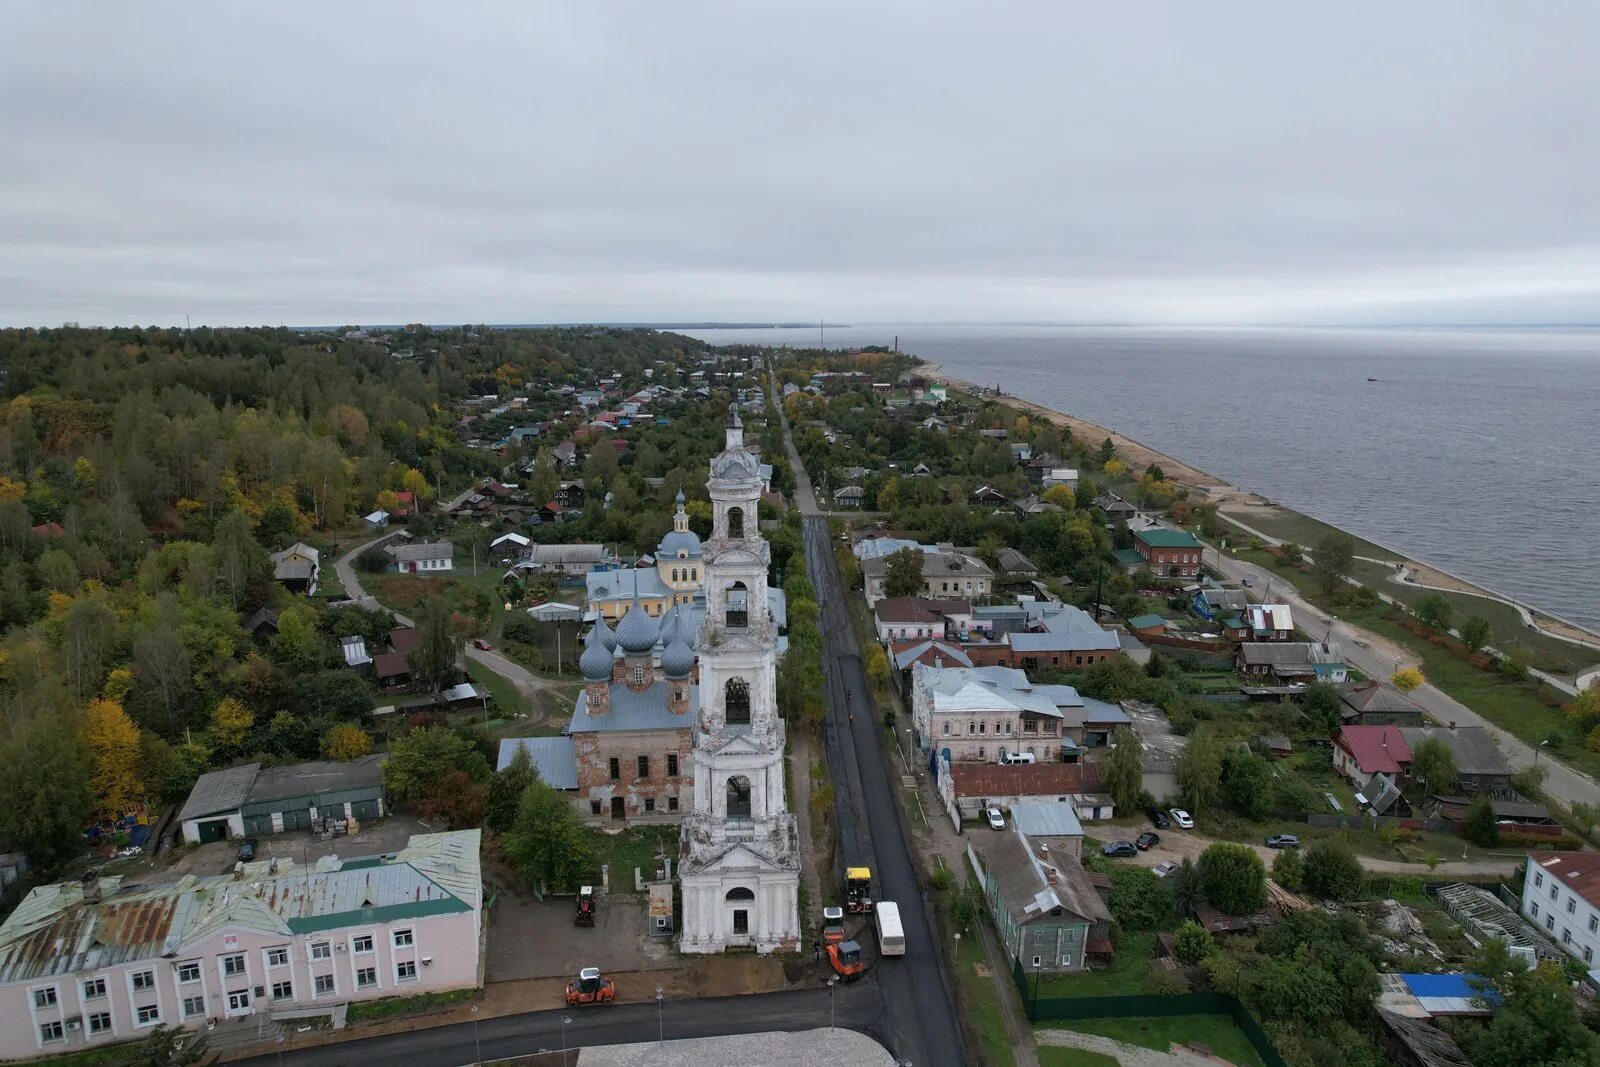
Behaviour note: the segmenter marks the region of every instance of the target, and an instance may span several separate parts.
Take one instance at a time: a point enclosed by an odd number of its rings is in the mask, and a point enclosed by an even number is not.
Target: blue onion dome
[[[649,653],[655,646],[658,636],[658,627],[635,598],[616,630],[616,641],[625,653],[640,654]]]
[[[598,635],[598,639],[602,642],[608,651],[612,650],[616,647],[617,641],[615,635],[602,614],[598,616],[591,631],[591,635]]]
[[[695,654],[684,633],[685,628],[681,623],[675,627],[672,638],[665,647],[661,655],[661,664],[663,672],[668,679],[675,680],[687,679],[692,672],[695,662]]]
[[[608,679],[612,676],[613,652],[607,648],[604,640],[600,635],[600,631],[604,624],[601,620],[590,632],[586,641],[587,646],[580,658],[579,665],[583,676],[587,681],[596,682]]]
[[[702,543],[698,535],[689,530],[673,530],[665,534],[657,547],[657,559],[668,561],[679,558],[699,559],[702,555]]]
[[[679,506],[685,505],[686,501],[686,497],[683,490],[679,488],[675,495],[675,504]]]

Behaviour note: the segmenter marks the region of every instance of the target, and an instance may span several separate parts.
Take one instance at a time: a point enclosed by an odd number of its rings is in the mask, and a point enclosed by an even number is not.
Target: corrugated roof
[[[952,762],[951,775],[957,797],[985,797],[1063,795],[1093,792],[1099,788],[1098,768],[1094,765],[1058,763],[1043,763],[1006,765],[972,762]]]
[[[1134,537],[1148,546],[1162,548],[1198,548],[1202,545],[1194,536],[1186,531],[1169,529],[1164,527],[1148,527],[1134,532]]]
[[[239,809],[245,801],[261,767],[259,762],[238,767],[205,773],[198,778],[179,816],[180,822],[216,814],[230,813]]]
[[[258,773],[245,799],[248,804],[338,791],[381,788],[384,763],[387,757],[383,754],[371,754],[348,762],[332,761],[317,761],[263,768]]]
[[[1499,994],[1482,979],[1474,975],[1454,973],[1439,974],[1427,973],[1400,974],[1402,981],[1430,1015],[1491,1015],[1494,1009],[1482,1002],[1487,999],[1492,1005],[1500,999]]]
[[[1038,847],[1014,827],[981,851],[981,859],[996,885],[998,896],[1014,924],[1053,918],[1077,919],[1091,924],[1111,921],[1109,912],[1077,860],[1069,856],[1051,855],[1047,861],[1038,854]],[[1051,914],[1057,908],[1068,914],[1058,917]]]
[[[568,735],[589,732],[602,732],[638,730],[685,729],[693,725],[699,706],[699,686],[689,685],[688,708],[682,715],[667,709],[668,690],[666,681],[657,681],[645,690],[635,691],[620,683],[612,683],[609,692],[609,710],[603,715],[591,715],[588,710],[588,691],[579,693],[572,718],[564,732]]]
[[[1452,751],[1459,774],[1471,776],[1510,776],[1511,769],[1493,738],[1484,727],[1466,726],[1462,727],[1398,727],[1413,751],[1423,740],[1434,739],[1441,741]]]
[[[454,547],[451,542],[434,542],[436,543],[404,544],[392,546],[388,550],[397,563],[453,559]]]
[[[359,636],[347,636],[341,638],[341,651],[347,666],[353,667],[372,663],[372,658],[367,647],[365,639]]]
[[[1412,753],[1406,738],[1399,728],[1386,725],[1342,726],[1335,736],[1335,744],[1346,750],[1364,774],[1382,773],[1397,774],[1411,763]]]
[[[1055,802],[1022,802],[1011,806],[1009,810],[1014,824],[1021,833],[1030,837],[1083,837],[1084,831],[1071,803]]]
[[[554,737],[503,738],[499,746],[497,770],[505,770],[519,748],[527,751],[540,778],[554,789],[572,790],[578,787],[574,738],[568,736]]]

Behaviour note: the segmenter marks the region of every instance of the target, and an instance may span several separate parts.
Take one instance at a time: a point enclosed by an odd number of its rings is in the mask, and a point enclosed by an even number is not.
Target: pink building
[[[349,1002],[477,986],[483,932],[479,830],[415,836],[395,855],[346,859],[327,856],[308,869],[283,860],[246,864],[234,875],[183,878],[170,884],[123,887],[120,876],[35,888],[0,928],[0,1059],[26,1058],[139,1039],[155,1025],[189,1026],[277,1011],[331,1008]]]

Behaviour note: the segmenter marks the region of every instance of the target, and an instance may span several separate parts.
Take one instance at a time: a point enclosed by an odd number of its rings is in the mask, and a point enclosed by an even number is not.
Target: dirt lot
[[[308,832],[292,832],[258,838],[257,859],[288,858],[297,863],[314,863],[323,856],[358,857],[399,851],[412,835],[439,831],[443,827],[429,827],[410,815],[397,815],[363,826],[359,832],[325,841]],[[108,868],[112,873],[122,873],[127,880],[154,883],[177,880],[187,874],[202,876],[225,874],[232,871],[240,841],[232,840],[182,848],[161,858],[139,858],[126,867]]]
[[[613,894],[601,898],[594,928],[577,927],[573,922],[575,907],[573,897],[554,897],[542,902],[520,890],[500,893],[490,919],[487,954],[487,980],[492,983],[538,978],[574,976],[581,967],[596,966],[609,973],[669,968],[678,965],[669,943],[647,938],[644,896]]]

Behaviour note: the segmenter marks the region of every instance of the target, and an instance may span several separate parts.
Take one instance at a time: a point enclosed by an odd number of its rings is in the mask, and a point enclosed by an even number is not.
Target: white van
[[[1022,753],[1011,752],[1001,756],[999,762],[1004,765],[1033,764],[1036,762],[1035,756],[1032,752]]]
[[[880,956],[903,956],[906,952],[905,938],[897,904],[890,901],[881,901],[876,904],[875,913]]]

